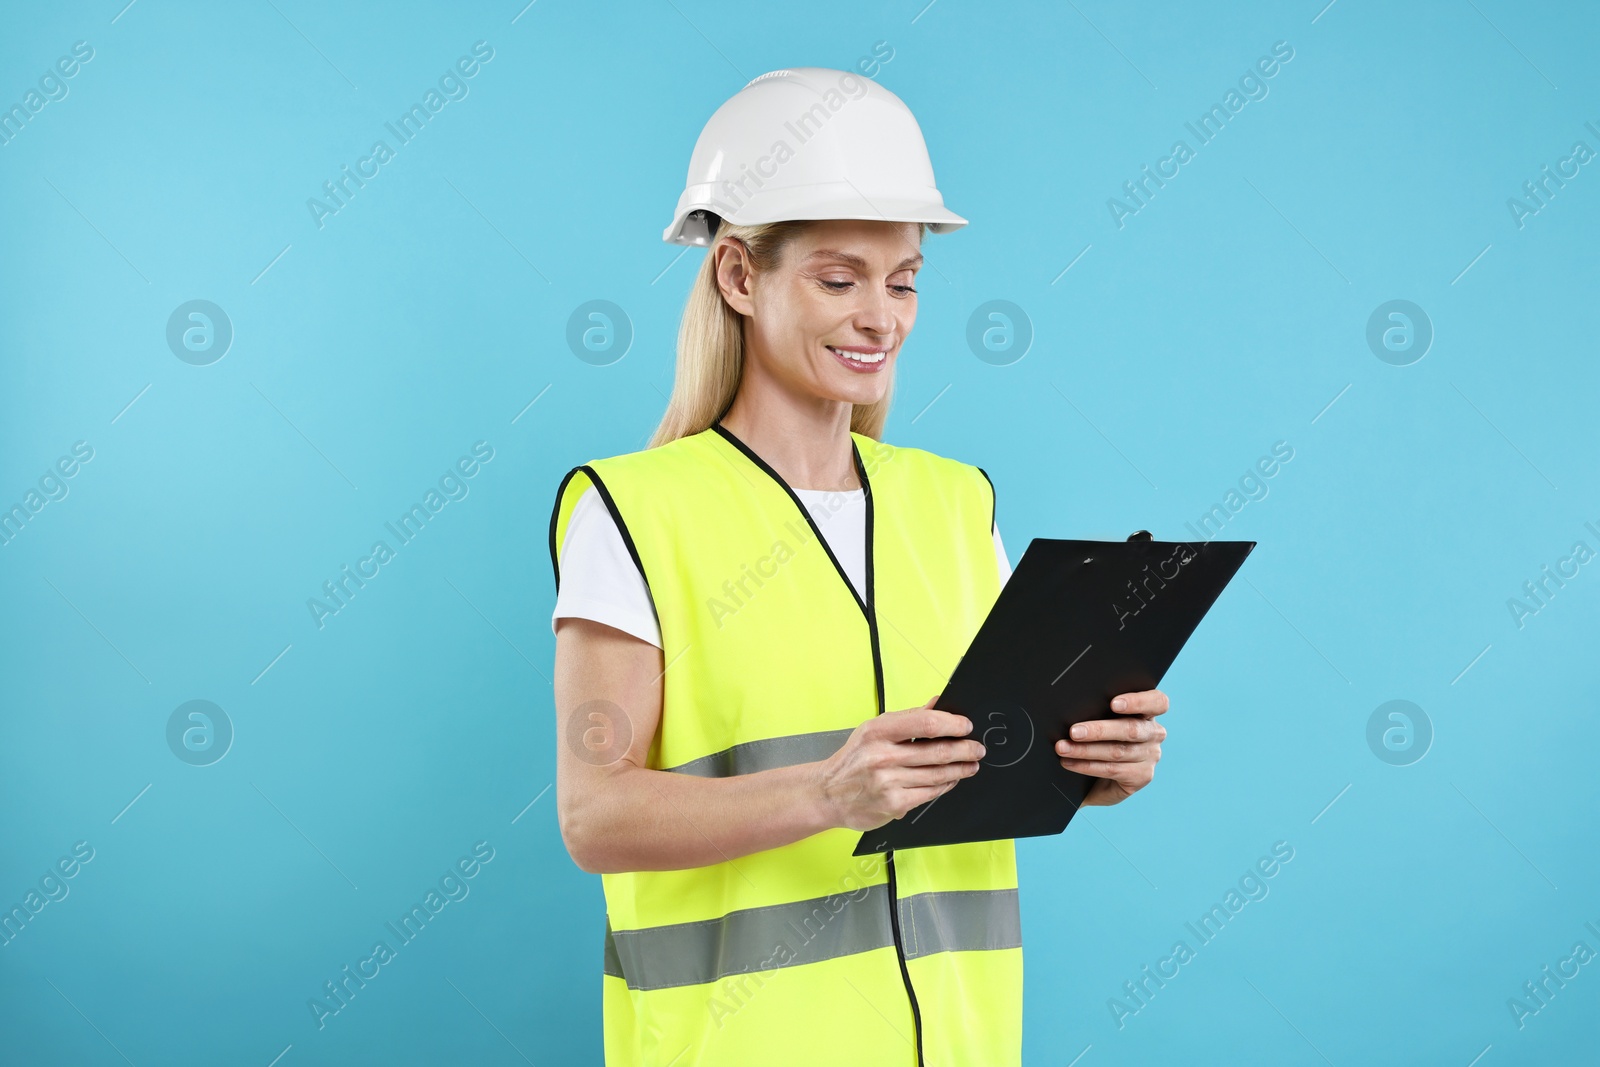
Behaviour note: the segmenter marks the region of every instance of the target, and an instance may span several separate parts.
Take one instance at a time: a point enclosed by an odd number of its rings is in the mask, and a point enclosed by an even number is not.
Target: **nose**
[[[877,335],[886,335],[893,332],[897,321],[893,302],[883,286],[863,286],[865,294],[857,308],[854,320],[859,329]]]

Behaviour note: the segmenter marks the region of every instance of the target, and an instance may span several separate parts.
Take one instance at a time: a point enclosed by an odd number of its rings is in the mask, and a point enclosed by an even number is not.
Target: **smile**
[[[869,372],[875,371],[885,363],[888,353],[887,348],[869,351],[856,351],[844,350],[830,346],[825,346],[842,363],[854,370]]]

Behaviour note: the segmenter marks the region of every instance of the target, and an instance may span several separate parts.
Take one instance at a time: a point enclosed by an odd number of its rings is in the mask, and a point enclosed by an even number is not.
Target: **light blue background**
[[[0,38],[0,104],[11,106],[80,39],[95,55],[0,154],[0,503],[9,508],[79,439],[95,456],[0,554],[4,644],[1,903],[17,901],[79,839],[96,855],[0,955],[0,1059],[29,1064],[597,1063],[601,887],[567,858],[555,824],[548,520],[556,482],[574,464],[642,447],[670,392],[677,318],[701,253],[661,243],[701,123],[749,78],[784,65],[852,66],[883,40],[894,54],[878,75],[920,118],[947,203],[972,225],[927,241],[919,323],[904,352],[887,438],[985,466],[1014,563],[1033,536],[1177,538],[1279,440],[1295,454],[1224,530],[1260,546],[1162,684],[1174,703],[1156,785],[1122,807],[1088,811],[1062,837],[1021,842],[1028,1063],[1535,1064],[1592,1056],[1600,1013],[1600,964],[1590,964],[1519,1030],[1506,1002],[1600,925],[1594,663],[1600,566],[1590,563],[1519,629],[1506,602],[1600,526],[1594,438],[1597,162],[1518,227],[1506,202],[1600,124],[1599,19],[1589,4],[1473,2],[983,5],[958,0],[823,7],[720,3],[332,5],[286,0],[229,5],[110,2],[9,6]],[[496,850],[470,889],[320,1031],[306,1004],[478,840]],[[480,39],[494,59],[321,230],[304,205]],[[322,630],[305,605],[479,440],[495,458]],[[1269,888],[1119,1030],[1107,1005],[1279,840],[1296,850]],[[1253,101],[1120,230],[1106,206],[1279,40],[1295,53]],[[224,707],[237,734],[222,762],[189,767],[166,747],[167,717],[192,698]],[[1420,304],[1436,332],[1424,359],[1393,367],[1366,346],[1367,317],[1392,298]],[[598,368],[567,349],[567,316],[594,298],[623,306],[635,333],[626,357]],[[194,367],[167,348],[167,317],[192,298],[225,308],[236,334],[224,359]],[[1436,735],[1420,762],[1391,767],[1367,747],[1367,718],[1392,698],[1423,707]],[[1024,359],[995,367],[966,346],[968,316],[992,298],[1020,305],[1035,334]]]

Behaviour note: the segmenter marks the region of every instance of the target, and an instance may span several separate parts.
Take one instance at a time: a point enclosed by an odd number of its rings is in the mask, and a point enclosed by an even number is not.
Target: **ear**
[[[748,249],[737,238],[727,237],[717,243],[711,253],[714,257],[716,281],[724,299],[732,309],[742,315],[754,316],[753,299],[750,289],[752,275]]]

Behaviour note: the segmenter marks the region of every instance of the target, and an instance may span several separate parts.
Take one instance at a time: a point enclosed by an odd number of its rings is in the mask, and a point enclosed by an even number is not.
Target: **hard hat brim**
[[[864,194],[850,186],[819,197],[817,187],[803,190],[787,189],[760,194],[735,207],[719,201],[707,186],[689,187],[684,194],[672,224],[663,231],[664,242],[694,247],[710,245],[708,212],[737,225],[755,225],[784,221],[860,220],[923,223],[934,233],[947,233],[968,225],[968,220],[944,207],[936,191],[930,199],[912,199]]]

